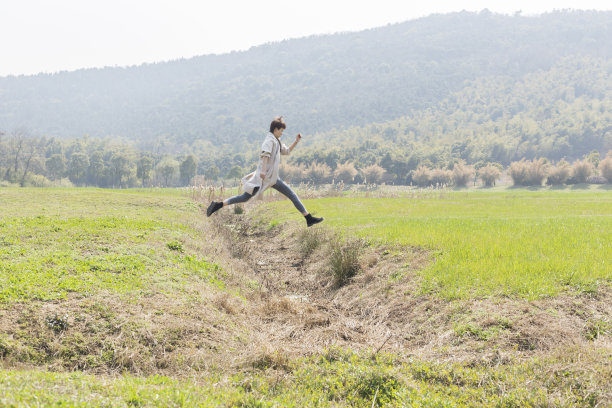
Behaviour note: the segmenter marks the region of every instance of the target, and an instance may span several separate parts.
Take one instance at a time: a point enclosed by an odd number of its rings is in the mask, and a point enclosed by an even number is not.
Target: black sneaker
[[[223,207],[223,202],[218,202],[212,201],[207,210],[207,216],[209,217],[215,212],[221,208]]]
[[[307,222],[307,226],[310,227],[323,221],[325,219],[321,217],[314,217],[310,214],[306,215],[308,216],[305,216]]]

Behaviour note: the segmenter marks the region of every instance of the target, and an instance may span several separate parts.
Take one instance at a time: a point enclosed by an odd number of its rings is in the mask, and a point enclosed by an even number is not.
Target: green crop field
[[[375,243],[392,243],[410,247],[422,247],[431,251],[432,263],[422,272],[425,279],[423,291],[436,290],[447,298],[502,295],[516,296],[531,299],[555,295],[567,290],[594,291],[598,284],[612,282],[612,193],[605,191],[548,191],[544,192],[510,191],[506,192],[449,192],[412,198],[360,198],[350,197],[322,199],[312,203],[312,210],[325,217],[327,225],[367,239]],[[281,201],[275,204],[285,212],[289,212],[290,204]]]
[[[252,205],[241,215],[226,209],[207,220],[202,211],[208,200],[196,201],[188,190],[0,189],[0,407],[62,406],[67,407],[207,407],[402,406],[407,407],[518,406],[611,406],[612,367],[610,299],[612,276],[612,192],[604,190],[530,191],[525,190],[412,192],[396,198],[341,197],[304,200],[308,209],[326,218],[324,223],[308,230],[288,200]],[[320,309],[278,298],[264,290],[270,279],[240,268],[249,257],[224,258],[224,230],[238,243],[254,245],[250,254],[259,252],[258,242],[276,239],[285,255],[306,232],[324,231],[341,234],[347,241],[362,237],[370,248],[387,248],[380,257],[414,251],[427,257],[416,270],[399,265],[382,278],[382,292],[369,291],[381,308],[388,302],[423,311],[418,327],[409,323],[370,348],[349,341],[296,354],[275,344],[279,332],[292,325],[306,333],[330,322],[333,312],[318,320],[308,319],[333,304]],[[314,263],[328,256],[324,247],[311,255],[292,254],[302,263]],[[417,279],[416,293],[392,290],[402,284],[403,275]],[[371,276],[354,284],[356,302],[376,278]],[[332,298],[351,288],[351,282],[344,288],[326,288]],[[308,278],[325,280],[325,266]],[[276,319],[280,322],[267,333],[262,326]],[[554,336],[574,331],[579,332],[568,340]],[[390,338],[396,348],[381,349]],[[353,326],[358,317],[350,313],[348,318]],[[226,252],[237,252],[231,244]]]

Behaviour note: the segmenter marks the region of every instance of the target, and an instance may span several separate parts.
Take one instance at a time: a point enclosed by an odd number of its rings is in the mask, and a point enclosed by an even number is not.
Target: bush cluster
[[[602,177],[606,179],[608,183],[612,183],[612,152],[610,153],[609,153],[607,157],[599,163],[599,169]]]
[[[599,161],[599,156],[592,155],[571,164],[564,159],[555,164],[551,163],[546,158],[538,158],[531,160],[524,159],[510,163],[507,172],[515,186],[529,186],[556,185],[586,183],[597,184],[612,183],[612,152],[604,159]],[[347,184],[361,182],[371,184],[379,184],[387,179],[386,169],[376,163],[359,169],[352,162],[348,161],[338,165],[334,171],[326,164],[314,162],[307,166],[284,163],[281,165],[280,174],[283,179],[295,183],[303,182],[317,184],[329,183],[335,181]],[[460,161],[449,168],[420,165],[406,176],[414,186],[423,187],[467,187],[470,182],[475,182],[479,179],[485,187],[493,187],[501,177],[505,169],[498,163],[480,164],[478,168]]]
[[[509,169],[509,174],[512,179],[515,186],[541,186],[544,181],[549,185],[577,184],[581,183],[602,184],[611,180],[610,168],[612,168],[612,157],[607,157],[596,166],[592,158],[586,158],[575,161],[572,165],[564,160],[559,161],[556,165],[549,164],[546,159],[542,158],[529,161],[524,159],[520,161],[511,163]],[[601,175],[596,175],[598,169]]]
[[[369,165],[358,170],[354,163],[348,161],[338,165],[334,171],[330,166],[324,163],[320,163],[315,161],[307,166],[282,163],[279,169],[280,177],[284,180],[291,183],[298,183],[302,182],[306,183],[321,184],[329,183],[333,181],[349,184],[358,180],[370,184],[378,184],[384,181],[386,170],[378,164]]]
[[[531,161],[523,160],[511,163],[509,170],[509,174],[512,179],[515,186],[541,186],[547,176],[547,163],[545,159],[534,159]]]
[[[552,185],[560,185],[565,184],[569,177],[570,176],[571,168],[570,164],[566,160],[561,160],[557,165],[553,165],[548,168],[547,184]]]
[[[486,187],[490,187],[495,185],[496,181],[501,177],[501,170],[495,165],[490,164],[483,167],[478,170],[478,175],[481,180]]]
[[[594,168],[594,164],[585,159],[579,160],[574,163],[571,170],[571,174],[574,182],[577,183],[586,183],[588,178],[593,174]]]

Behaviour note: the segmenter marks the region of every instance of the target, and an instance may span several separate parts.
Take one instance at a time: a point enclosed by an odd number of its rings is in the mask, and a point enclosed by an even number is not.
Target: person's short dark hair
[[[282,117],[283,116],[279,116],[274,118],[270,125],[270,133],[273,133],[275,129],[286,129],[286,125]]]

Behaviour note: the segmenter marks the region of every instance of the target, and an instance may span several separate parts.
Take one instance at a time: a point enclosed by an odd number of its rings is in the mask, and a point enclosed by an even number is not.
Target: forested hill
[[[292,160],[302,164],[317,162],[325,163],[333,167],[334,163],[353,162],[360,167],[378,163],[400,180],[420,164],[427,162],[440,167],[450,167],[459,159],[471,164],[495,162],[506,166],[514,161],[544,157],[553,161],[578,159],[595,151],[603,155],[612,150],[612,60],[587,57],[566,57],[549,69],[529,73],[518,79],[507,76],[482,77],[468,83],[461,89],[431,108],[414,111],[398,119],[351,128],[340,131],[329,131],[314,135]],[[324,144],[328,149],[319,149]]]
[[[487,78],[503,78],[509,86],[532,73],[549,71],[563,60],[593,58],[604,62],[612,59],[612,12],[563,11],[532,17],[499,15],[485,11],[478,13],[463,12],[429,17],[360,32],[309,37],[258,46],[247,51],[124,68],[93,69],[40,75],[0,78],[0,130],[7,132],[19,127],[27,128],[31,133],[63,139],[77,138],[86,135],[97,137],[111,136],[134,142],[140,149],[173,153],[192,152],[199,156],[214,156],[221,152],[245,152],[257,143],[274,115],[283,114],[290,125],[288,131],[312,134],[395,120],[439,107],[467,86],[473,87]],[[602,80],[611,81],[608,64]],[[570,77],[581,71],[581,64],[575,64],[576,72],[567,72]]]

